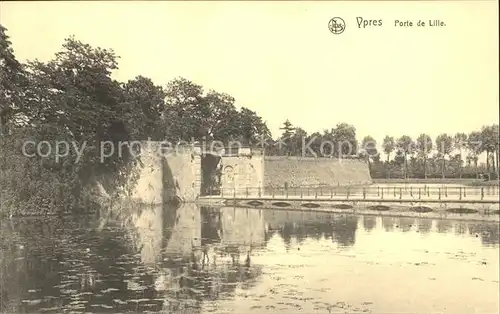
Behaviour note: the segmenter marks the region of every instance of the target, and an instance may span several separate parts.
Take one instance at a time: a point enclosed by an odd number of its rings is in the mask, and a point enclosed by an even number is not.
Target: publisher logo
[[[340,34],[344,32],[345,28],[345,22],[342,18],[338,17],[334,17],[329,21],[328,26],[329,30],[334,34]]]

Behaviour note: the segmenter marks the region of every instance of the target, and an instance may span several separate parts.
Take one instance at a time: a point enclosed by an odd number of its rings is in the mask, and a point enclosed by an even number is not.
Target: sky
[[[337,123],[346,122],[355,126],[359,140],[367,134],[381,142],[385,135],[415,137],[424,132],[435,138],[440,133],[470,132],[488,124],[499,123],[498,1],[386,2],[312,2],[305,1],[281,2],[146,2],[120,1],[108,2],[23,2],[0,2],[0,23],[7,28],[17,58],[21,61],[36,59],[44,61],[51,59],[60,48],[65,38],[74,35],[77,39],[95,46],[112,49],[120,56],[119,69],[113,75],[118,81],[126,81],[140,75],[150,77],[156,84],[165,86],[172,79],[181,76],[210,89],[231,94],[236,100],[236,105],[248,107],[262,116],[275,136],[281,133],[280,128],[285,119],[310,133],[334,127]],[[347,23],[343,34],[333,34],[327,27],[332,17],[341,17]],[[377,20],[382,19],[382,27],[357,28],[358,17]],[[441,27],[415,27],[418,21],[441,20],[447,25]],[[395,20],[413,20],[414,27],[394,27]]]

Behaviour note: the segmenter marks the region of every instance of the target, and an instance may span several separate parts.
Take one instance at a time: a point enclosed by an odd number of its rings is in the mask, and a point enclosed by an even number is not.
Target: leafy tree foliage
[[[417,138],[416,143],[417,147],[419,156],[423,159],[424,177],[427,178],[427,167],[426,163],[428,158],[429,153],[432,151],[432,138],[428,135],[424,133],[423,133]]]
[[[184,78],[178,78],[167,84],[165,89],[146,77],[139,76],[125,83],[114,80],[111,75],[118,67],[118,58],[112,50],[93,47],[72,37],[66,39],[61,50],[48,62],[33,60],[23,64],[17,61],[4,27],[0,27],[0,113],[2,130],[0,159],[1,163],[0,185],[2,189],[2,213],[29,212],[79,211],[88,209],[95,205],[98,182],[111,195],[124,192],[123,188],[133,183],[137,174],[133,171],[136,160],[132,158],[128,148],[118,149],[120,143],[139,140],[202,141],[219,141],[241,140],[250,145],[260,145],[259,137],[271,135],[265,123],[255,112],[246,108],[236,109],[234,97],[214,91],[205,92],[202,87]],[[56,160],[55,147],[58,142],[70,143],[69,147],[62,145],[68,155]],[[27,141],[31,141],[36,145],[44,141],[50,143],[41,152],[47,156],[40,156],[33,145],[26,146]],[[108,157],[101,160],[102,150],[107,150]],[[32,156],[28,157],[21,152],[25,147]],[[109,143],[114,143],[115,150],[111,155]],[[76,148],[82,152],[80,158]]]
[[[445,178],[446,166],[446,156],[449,156],[452,150],[453,146],[453,138],[447,134],[445,133],[437,136],[436,141],[437,150],[438,154],[442,159],[442,178]]]

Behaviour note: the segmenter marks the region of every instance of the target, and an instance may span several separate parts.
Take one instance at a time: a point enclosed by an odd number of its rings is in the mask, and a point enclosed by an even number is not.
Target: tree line
[[[373,178],[478,178],[486,176],[491,179],[498,179],[499,163],[499,124],[485,125],[479,130],[468,133],[458,132],[452,135],[444,133],[439,135],[434,139],[424,132],[414,139],[410,136],[404,135],[399,137],[385,136],[380,143],[371,136],[367,135],[359,142],[356,136],[356,127],[347,123],[340,123],[330,130],[309,134],[299,127],[294,127],[290,121],[286,120],[283,124],[281,137],[279,139],[282,145],[268,149],[267,153],[273,155],[280,155],[322,157],[355,157],[365,159],[369,164],[370,170]],[[482,154],[486,165],[481,166],[478,159]]]

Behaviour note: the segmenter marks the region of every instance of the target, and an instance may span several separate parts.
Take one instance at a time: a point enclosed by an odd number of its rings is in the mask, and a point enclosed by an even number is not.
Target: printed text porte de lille
[[[429,19],[427,20],[421,19],[416,21],[410,20],[391,20],[389,25],[393,27],[399,28],[420,27],[445,27],[446,23],[438,19]],[[358,28],[365,28],[382,27],[386,23],[381,19],[366,19],[362,17],[356,17],[356,20]]]

